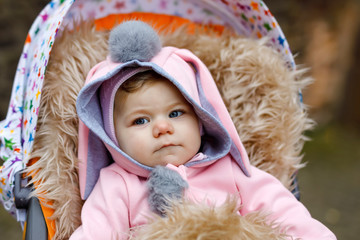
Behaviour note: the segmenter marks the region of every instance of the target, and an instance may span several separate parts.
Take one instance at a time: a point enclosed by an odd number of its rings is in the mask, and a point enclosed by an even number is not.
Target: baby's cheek
[[[129,139],[128,145],[130,149],[131,147],[131,151],[134,155],[141,156],[147,154],[147,152],[149,148],[149,144],[146,140],[144,136],[139,135],[131,139]]]

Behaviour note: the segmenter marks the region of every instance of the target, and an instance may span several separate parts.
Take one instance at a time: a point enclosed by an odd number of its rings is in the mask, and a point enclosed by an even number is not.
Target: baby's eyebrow
[[[168,107],[171,108],[178,107],[178,106],[182,107],[188,105],[182,102],[174,102],[176,103],[169,104]]]
[[[169,103],[169,106],[181,105],[188,106],[192,106],[190,102],[189,102],[185,99],[182,101],[178,99],[174,101]]]
[[[125,113],[125,117],[133,117],[135,115],[144,115],[148,113],[149,112],[145,109],[141,108],[142,109],[133,110],[129,111],[126,115]]]

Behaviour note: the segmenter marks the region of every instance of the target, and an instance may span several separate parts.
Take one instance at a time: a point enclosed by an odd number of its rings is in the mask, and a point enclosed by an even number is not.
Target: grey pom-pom
[[[132,20],[124,22],[113,29],[110,34],[109,41],[109,49],[111,60],[115,62],[125,62],[136,59],[140,61],[148,61],[158,53],[162,49],[161,41],[158,35],[152,27],[145,22]]]
[[[148,180],[147,185],[149,192],[148,202],[151,210],[160,215],[164,216],[167,208],[169,207],[169,200],[178,200],[182,198],[185,189],[188,188],[188,184],[177,172],[165,167],[161,166],[156,166],[151,173]]]

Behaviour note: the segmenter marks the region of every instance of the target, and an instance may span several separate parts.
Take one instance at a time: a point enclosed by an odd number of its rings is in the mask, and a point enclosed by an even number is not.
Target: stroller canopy
[[[150,0],[54,0],[49,3],[38,16],[34,22],[27,36],[19,62],[13,86],[11,99],[6,119],[0,122],[0,158],[4,160],[4,164],[0,168],[0,185],[1,201],[6,209],[20,221],[25,220],[23,215],[19,215],[14,203],[13,189],[14,185],[14,175],[25,168],[29,160],[35,136],[42,89],[45,74],[52,48],[56,38],[66,26],[72,27],[76,22],[89,19],[100,19],[113,14],[127,14],[135,12],[145,12],[175,16],[190,20],[192,22],[208,25],[220,25],[230,29],[241,35],[253,38],[268,37],[270,46],[282,53],[289,67],[295,69],[294,60],[285,37],[275,19],[264,3],[260,0]]]

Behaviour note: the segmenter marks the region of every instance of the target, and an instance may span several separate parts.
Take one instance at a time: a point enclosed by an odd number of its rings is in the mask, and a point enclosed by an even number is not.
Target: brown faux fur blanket
[[[304,70],[291,71],[286,67],[281,55],[266,45],[266,40],[254,40],[224,33],[221,36],[201,33],[192,35],[187,34],[185,28],[170,34],[162,35],[163,45],[170,45],[191,50],[208,66],[218,86],[249,156],[251,163],[277,177],[289,189],[294,173],[303,166],[301,152],[305,138],[303,132],[312,127],[312,121],[308,118],[305,110],[299,101],[299,91],[310,83],[310,79],[303,76]],[[56,40],[50,59],[42,92],[42,98],[37,129],[32,157],[39,157],[38,161],[27,170],[38,172],[32,180],[40,183],[35,193],[51,203],[55,210],[53,217],[56,223],[56,234],[54,239],[67,239],[79,225],[82,202],[79,193],[77,169],[77,136],[78,120],[75,107],[76,98],[91,67],[106,57],[108,32],[96,31],[92,23],[84,23],[75,31],[64,30]]]
[[[218,207],[208,206],[204,204],[194,203],[186,201],[177,202],[173,203],[171,208],[169,208],[165,217],[161,217],[157,215],[152,219],[149,219],[149,224],[133,229],[131,240],[222,240],[282,240],[291,239],[291,236],[286,235],[278,224],[274,223],[268,223],[266,214],[262,212],[254,212],[250,213],[245,216],[240,216],[238,213],[239,209],[236,198],[229,198],[224,204]]]

